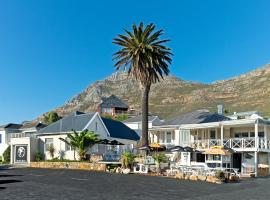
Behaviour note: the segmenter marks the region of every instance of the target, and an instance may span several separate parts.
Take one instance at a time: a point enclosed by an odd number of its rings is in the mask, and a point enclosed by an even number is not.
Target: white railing
[[[228,139],[224,139],[222,145],[221,139],[212,139],[198,140],[194,140],[191,146],[194,148],[201,149],[206,149],[210,148],[214,146],[223,146],[228,148],[237,149],[247,149],[256,148],[256,142],[255,138],[232,138]],[[257,145],[258,149],[266,149],[270,150],[270,140],[266,140],[265,138],[258,138],[257,141]]]

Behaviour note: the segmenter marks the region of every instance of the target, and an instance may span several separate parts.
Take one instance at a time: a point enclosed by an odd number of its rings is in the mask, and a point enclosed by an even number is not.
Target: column
[[[221,125],[221,146],[223,146],[224,134],[224,128],[222,123]]]
[[[259,141],[258,138],[259,140],[258,135],[258,119],[255,123],[255,158],[254,156],[255,162],[254,161],[255,167],[255,177],[257,177],[258,173],[258,146],[259,148],[258,141]]]
[[[175,146],[181,145],[180,144],[180,130],[176,130],[174,131],[175,137],[174,135],[175,139]]]
[[[268,138],[267,127],[268,126],[264,125],[264,135],[265,145],[265,149],[268,149]]]

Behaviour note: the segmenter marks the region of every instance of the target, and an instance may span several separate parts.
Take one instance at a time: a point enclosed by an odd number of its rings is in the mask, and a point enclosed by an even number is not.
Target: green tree
[[[8,146],[4,152],[3,155],[3,159],[5,163],[9,163],[10,161],[11,147],[12,146]]]
[[[44,115],[44,123],[46,123],[48,125],[57,121],[61,119],[62,117],[57,114],[56,112],[52,111],[48,113],[49,114]]]
[[[147,146],[149,142],[148,141],[148,128],[149,96],[151,85],[163,79],[163,76],[169,74],[169,65],[172,61],[171,56],[172,56],[171,49],[163,45],[169,41],[165,39],[160,39],[164,31],[162,30],[155,31],[155,25],[151,23],[145,27],[142,22],[138,27],[134,23],[132,31],[125,30],[125,35],[120,34],[115,38],[113,39],[113,43],[121,47],[115,54],[114,52],[113,59],[116,61],[115,66],[117,70],[121,70],[123,68],[128,71],[128,75],[133,77],[140,82],[143,89],[142,94],[142,129],[141,146]]]
[[[86,130],[83,131],[79,133],[75,131],[72,132],[74,133],[68,133],[66,139],[60,138],[59,139],[72,147],[78,153],[80,160],[84,160],[85,158],[86,152],[99,141],[98,136],[99,138],[98,134],[95,134],[94,132]]]

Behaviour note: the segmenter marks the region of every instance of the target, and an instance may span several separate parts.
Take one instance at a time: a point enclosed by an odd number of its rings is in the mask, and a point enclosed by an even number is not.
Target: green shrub
[[[129,151],[125,151],[127,152],[123,152],[121,156],[122,167],[125,168],[131,168],[131,167],[134,162],[136,156],[131,152]]]
[[[35,161],[37,161],[38,162],[43,160],[44,159],[44,155],[40,152],[36,152],[35,155]]]
[[[3,158],[4,162],[8,163],[9,161],[10,163],[10,160],[11,148],[9,145],[6,150],[5,150],[3,154]]]
[[[117,115],[116,118],[117,121],[123,121],[127,119],[128,119],[128,115],[124,114],[120,114],[122,115]]]
[[[152,156],[156,163],[157,167],[157,171],[159,174],[161,170],[160,165],[162,163],[167,161],[167,157],[166,157],[165,153],[154,153]]]

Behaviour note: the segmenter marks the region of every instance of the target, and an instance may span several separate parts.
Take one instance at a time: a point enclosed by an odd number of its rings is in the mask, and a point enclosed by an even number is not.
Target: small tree
[[[126,169],[127,168],[131,168],[132,165],[134,161],[136,156],[131,152],[129,151],[125,151],[127,152],[123,152],[121,156],[122,167]]]
[[[43,160],[44,156],[41,152],[39,152],[39,151],[35,153],[35,161],[39,162],[39,161]]]
[[[93,132],[86,130],[83,131],[79,133],[75,131],[72,132],[74,133],[68,133],[67,135],[67,139],[59,138],[62,141],[69,145],[74,149],[76,150],[79,156],[80,160],[84,160],[85,158],[86,152],[99,141],[98,136],[98,135]]]
[[[54,159],[55,149],[56,148],[52,145],[50,145],[48,150],[50,155],[52,159]]]
[[[48,113],[49,114],[44,115],[44,123],[46,123],[48,125],[57,121],[61,119],[63,117],[61,117],[55,112],[52,111]]]
[[[10,163],[10,160],[11,148],[9,145],[6,150],[5,150],[3,154],[3,158],[4,162],[8,163],[9,161]]]
[[[160,173],[161,169],[160,163],[161,165],[161,163],[166,161],[167,159],[166,155],[163,153],[156,153],[152,156],[156,163],[157,167],[157,173]]]

